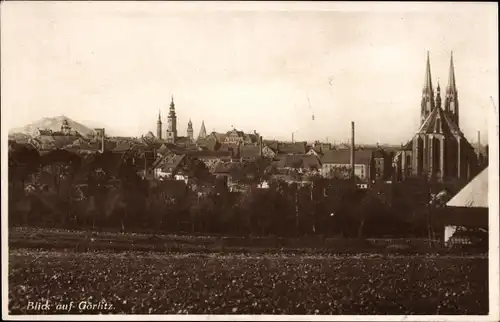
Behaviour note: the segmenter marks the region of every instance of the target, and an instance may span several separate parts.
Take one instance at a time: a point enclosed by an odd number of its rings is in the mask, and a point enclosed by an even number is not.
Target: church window
[[[438,133],[441,133],[441,121],[439,117],[437,120],[436,128],[436,132]]]

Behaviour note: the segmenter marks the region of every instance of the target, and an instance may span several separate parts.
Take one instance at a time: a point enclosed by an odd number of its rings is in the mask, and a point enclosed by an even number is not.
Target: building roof
[[[244,145],[240,147],[240,157],[245,158],[256,158],[260,156],[260,148],[259,146],[249,145]]]
[[[179,165],[184,159],[186,156],[183,154],[167,154],[169,155],[164,155],[159,157],[153,162],[152,167],[154,168],[158,168],[166,172],[172,172],[176,170]]]
[[[340,150],[335,150],[325,151],[324,155],[322,156],[320,160],[322,164],[350,164],[351,156],[351,150],[342,149]],[[359,150],[355,152],[355,164],[369,164],[372,158],[372,151],[368,150]]]
[[[226,137],[232,135],[237,135],[239,137],[244,137],[244,133],[245,134],[243,131],[239,131],[235,129],[231,129],[233,130],[227,132],[226,135]]]
[[[214,138],[216,140],[220,142],[224,142],[226,138],[226,134],[222,133],[215,132],[211,132],[209,135],[209,136]]]
[[[132,144],[128,142],[119,142],[115,148],[114,147],[113,152],[124,152],[128,151],[132,148]]]
[[[278,144],[278,153],[283,154],[306,154],[306,146],[307,146],[306,142],[295,142],[293,143],[282,143]]]
[[[180,144],[185,145],[190,143],[191,141],[192,140],[188,137],[182,136],[178,136],[180,137],[177,137],[175,142],[176,144]]]
[[[215,174],[230,174],[231,172],[238,164],[237,163],[219,162],[214,168],[212,172]]]
[[[265,148],[266,146],[273,151],[276,152],[278,151],[278,142],[276,141],[269,141],[265,140],[267,141],[263,141],[263,144]]]
[[[446,205],[450,207],[467,207],[484,208],[488,208],[488,166],[480,173],[475,177],[456,195],[449,201]]]
[[[235,156],[238,152],[238,148],[239,150],[238,144],[234,144],[222,143],[219,148],[218,151],[234,151]]]
[[[278,167],[283,168],[289,168],[298,167],[306,169],[310,169],[314,168],[319,169],[321,166],[320,160],[314,155],[285,155],[280,159],[278,163]]]
[[[435,107],[426,119],[417,132],[421,134],[428,134],[435,133],[447,135],[458,135],[463,136],[463,135],[459,128],[446,112],[440,107]],[[442,124],[439,129],[438,123]]]
[[[208,158],[224,158],[231,157],[231,153],[232,152],[223,150],[215,151],[205,149],[203,150],[198,150],[186,151],[186,155],[187,154],[191,156],[194,157],[201,159]]]

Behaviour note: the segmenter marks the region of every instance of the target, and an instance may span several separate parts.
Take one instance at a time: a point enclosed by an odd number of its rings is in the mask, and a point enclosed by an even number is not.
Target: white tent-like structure
[[[485,214],[487,219],[488,209],[488,168],[486,168],[481,172],[460,191],[446,204],[447,208],[452,209],[456,214],[456,225],[447,224],[445,227],[444,240],[446,242],[451,238],[457,229],[457,226],[466,226],[463,224],[461,225],[460,222],[466,222],[475,226],[479,222],[483,222],[483,223],[479,225],[484,225],[484,215]],[[483,218],[479,218],[480,215]]]
[[[477,207],[488,208],[488,168],[486,168],[480,173],[470,182],[456,195],[446,204],[446,206],[453,207]]]

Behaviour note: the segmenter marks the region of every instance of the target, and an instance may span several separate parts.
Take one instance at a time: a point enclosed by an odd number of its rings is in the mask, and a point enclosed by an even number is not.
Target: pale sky
[[[426,52],[430,51],[433,86],[439,79],[442,89],[447,85],[450,53],[453,49],[460,108],[460,126],[470,141],[475,141],[479,129],[483,143],[487,140],[488,110],[492,108],[490,96],[498,103],[498,20],[496,3],[383,4],[353,3],[248,3],[244,4],[139,2],[5,2],[1,4],[1,74],[2,123],[13,129],[47,116],[65,115],[85,125],[101,124],[116,134],[138,136],[150,130],[156,134],[156,120],[161,109],[165,129],[170,97],[175,96],[179,135],[186,135],[187,122],[191,119],[196,137],[203,119],[208,131],[226,132],[233,127],[248,132],[259,131],[265,138],[290,139],[293,131],[297,140],[313,140],[346,141],[350,134],[350,121],[356,121],[357,143],[384,142],[398,144],[410,138],[419,125],[420,101],[424,79]]]

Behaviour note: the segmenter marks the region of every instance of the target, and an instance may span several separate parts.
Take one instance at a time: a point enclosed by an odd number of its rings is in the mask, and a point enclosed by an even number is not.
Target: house
[[[307,152],[306,155],[312,155],[318,157],[320,157],[322,155],[321,150],[319,147],[309,147]]]
[[[258,142],[259,136],[257,132],[255,130],[253,134],[247,134],[242,131],[239,131],[233,128],[232,130],[226,133],[225,138],[223,142],[229,144],[255,144]]]
[[[308,147],[308,150],[306,154],[310,155],[314,155],[318,157],[320,157],[327,151],[332,150],[332,148],[331,144],[327,143],[321,143],[317,141],[318,142],[313,143],[312,146]]]
[[[351,162],[351,150],[341,149],[343,150],[335,150],[325,151],[325,153],[320,160],[322,166],[321,171],[321,175],[326,178],[347,178],[350,176]],[[372,180],[373,172],[373,162],[372,151],[363,150],[355,151],[355,158],[354,163],[355,167],[354,172],[357,177],[363,181],[368,182]]]
[[[485,169],[475,177],[447,203],[445,208],[436,215],[436,220],[444,226],[444,243],[449,242],[451,237],[459,230],[465,230],[469,228],[488,230],[488,212],[489,208],[488,201],[488,168]]]
[[[203,140],[212,139],[220,143],[222,143],[226,142],[226,134],[222,133],[214,132],[212,132]]]
[[[167,154],[167,155],[160,156],[153,162],[152,166],[154,173],[154,177],[161,180],[164,179],[187,180],[187,176],[180,170],[188,163],[186,155],[182,154]]]
[[[239,156],[241,160],[254,160],[260,157],[261,155],[261,150],[259,146],[251,145],[242,145],[244,146],[240,146],[240,151]]]
[[[321,169],[321,163],[318,157],[314,155],[285,155],[278,161],[277,165],[278,169],[297,169],[301,172],[318,171]]]
[[[262,155],[267,158],[272,159],[276,158],[277,156],[277,144],[275,149],[273,149],[272,145],[264,145],[262,149]]]
[[[232,173],[233,169],[236,165],[235,163],[225,162],[220,162],[213,168],[212,173],[216,179],[222,179],[224,182],[225,187],[228,188],[232,183]]]
[[[296,154],[300,154],[305,155],[307,151],[306,148],[308,143],[304,142],[295,142],[293,143],[285,142],[283,143],[279,143],[278,146],[278,154],[281,155]]]
[[[212,151],[204,149],[199,149],[195,151],[186,151],[185,153],[191,157],[196,158],[202,161],[206,165],[209,170],[213,169],[216,164],[220,162],[228,162],[232,160],[232,152],[230,151],[218,150],[220,151]]]

